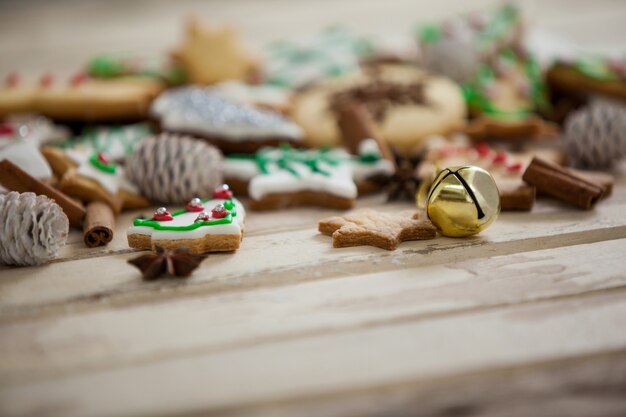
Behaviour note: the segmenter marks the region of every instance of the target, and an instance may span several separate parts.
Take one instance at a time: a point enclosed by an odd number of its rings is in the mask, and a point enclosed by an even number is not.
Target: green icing
[[[577,71],[591,78],[607,81],[614,81],[623,79],[617,72],[612,69],[607,60],[600,57],[584,57],[576,60],[573,65],[573,68]]]
[[[206,221],[200,221],[184,226],[168,226],[166,222],[161,222],[150,219],[135,219],[133,223],[134,226],[144,226],[152,228],[156,230],[169,231],[189,231],[197,229],[201,227],[225,224],[229,224],[233,222],[233,218],[237,216],[235,209],[235,204],[232,200],[228,200],[223,203],[224,207],[230,212],[223,218]],[[188,213],[188,210],[182,209],[171,213],[172,217],[176,217],[182,214]],[[201,202],[206,203],[209,199],[206,199]]]
[[[65,141],[54,146],[66,149],[81,145],[95,152],[100,152],[111,153],[111,147],[115,142],[119,142],[122,146],[126,155],[132,153],[135,145],[142,139],[150,134],[150,130],[147,124],[140,124],[130,128],[125,128],[121,126],[113,126],[105,128],[100,128],[90,127],[86,128],[80,136]]]
[[[132,75],[142,77],[161,79],[170,85],[178,85],[183,84],[186,80],[186,75],[183,69],[176,67],[169,67],[161,68],[157,66],[147,66],[144,62],[139,67],[129,56],[129,54],[120,53],[118,54],[106,54],[95,56],[88,62],[87,69],[89,74],[94,77],[103,78],[114,78]]]
[[[434,43],[439,41],[443,37],[441,28],[437,25],[433,24],[427,24],[418,29],[418,37],[422,42],[429,43]]]
[[[112,174],[116,173],[117,167],[116,165],[112,163],[110,164],[106,164],[102,162],[98,159],[98,155],[97,153],[93,153],[90,157],[89,159],[90,163],[98,169],[102,171],[107,173]]]

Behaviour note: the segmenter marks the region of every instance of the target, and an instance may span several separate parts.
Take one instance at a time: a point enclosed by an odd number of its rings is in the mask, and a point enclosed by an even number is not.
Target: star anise
[[[156,253],[151,253],[139,256],[128,260],[128,263],[138,268],[142,273],[144,280],[155,280],[165,273],[177,277],[188,277],[200,264],[208,255],[206,254],[196,254],[190,253],[188,248],[181,247],[170,250],[157,246]]]
[[[380,121],[384,120],[387,111],[392,107],[398,105],[408,105],[413,104],[424,105],[428,104],[424,92],[424,83],[418,82],[409,84],[397,83],[384,80],[378,78],[367,84],[359,85],[347,90],[340,91],[331,96],[330,101],[330,110],[337,113],[340,109],[350,105],[355,102],[361,104],[365,107],[375,120]]]
[[[418,156],[414,157],[406,157],[400,154],[394,148],[394,155],[396,162],[396,171],[389,179],[387,185],[387,201],[406,200],[415,201],[416,195],[420,181],[417,175],[417,167],[422,159]]]

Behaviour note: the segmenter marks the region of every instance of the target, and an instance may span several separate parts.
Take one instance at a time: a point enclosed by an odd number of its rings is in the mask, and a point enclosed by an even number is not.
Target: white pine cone
[[[23,193],[11,192],[0,196],[0,263],[10,265],[18,265],[22,266],[43,264],[56,257],[59,249],[65,244],[69,230],[69,220],[59,205],[52,200],[45,196],[37,196],[33,193]]]
[[[575,112],[568,117],[565,123],[565,130],[564,141],[570,164],[577,167],[595,169],[610,169],[618,161],[626,155],[626,107],[621,105],[603,101],[598,101]]]
[[[210,197],[214,188],[222,182],[222,154],[217,148],[204,142],[190,138],[165,133],[143,140],[127,161],[126,166],[127,177],[135,184],[144,196],[156,202],[175,204],[182,204],[195,197]]]

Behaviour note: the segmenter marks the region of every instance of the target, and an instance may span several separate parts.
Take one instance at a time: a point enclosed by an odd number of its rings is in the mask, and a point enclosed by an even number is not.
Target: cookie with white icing
[[[68,169],[61,179],[59,189],[68,195],[85,202],[96,201],[102,201],[109,205],[115,213],[119,213],[122,209],[130,209],[148,207],[149,201],[142,197],[135,186],[126,179],[123,168],[111,160],[105,152],[95,152],[75,168]]]
[[[262,110],[227,98],[222,94],[210,88],[194,86],[187,86],[166,91],[155,100],[151,107],[151,114],[163,131],[186,134],[203,139],[218,147],[225,153],[241,152],[250,153],[267,146],[275,146],[282,143],[297,144],[302,141],[302,129],[297,125],[279,113],[269,110]]]
[[[250,208],[256,210],[268,210],[299,206],[312,206],[347,209],[352,207],[358,194],[358,184],[378,175],[390,176],[393,172],[393,166],[387,159],[381,158],[375,143],[364,141],[361,155],[353,156],[341,149],[305,150],[286,147],[262,149],[255,154],[238,154],[226,156],[224,163],[224,175],[227,180],[236,190],[246,194],[251,198]]]
[[[349,102],[358,102],[366,108],[374,120],[377,129],[385,141],[405,154],[418,153],[426,137],[435,134],[444,134],[461,129],[465,126],[466,106],[461,90],[458,85],[446,78],[433,75],[412,66],[392,65],[371,66],[358,73],[348,76],[327,81],[307,89],[296,95],[290,115],[306,132],[306,143],[312,147],[333,146],[339,145],[341,136],[337,123],[337,110]]]
[[[150,219],[136,219],[131,227],[127,231],[128,242],[130,247],[140,249],[154,249],[158,246],[168,249],[187,246],[191,253],[199,253],[233,251],[239,248],[243,236],[245,215],[245,210],[240,201],[234,198],[228,186],[224,184],[214,190],[212,199],[193,198],[182,210],[170,212],[164,207],[159,208]]]

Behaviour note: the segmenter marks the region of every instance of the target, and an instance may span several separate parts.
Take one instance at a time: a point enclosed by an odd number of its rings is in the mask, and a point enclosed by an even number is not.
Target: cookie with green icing
[[[192,198],[184,209],[170,212],[164,207],[157,209],[150,219],[135,219],[132,226],[127,229],[128,242],[130,247],[138,249],[154,249],[158,246],[168,249],[187,246],[191,253],[199,253],[233,251],[239,248],[243,235],[244,228],[245,210],[240,201],[234,198],[232,193],[227,185],[223,184],[215,189],[211,199]]]

